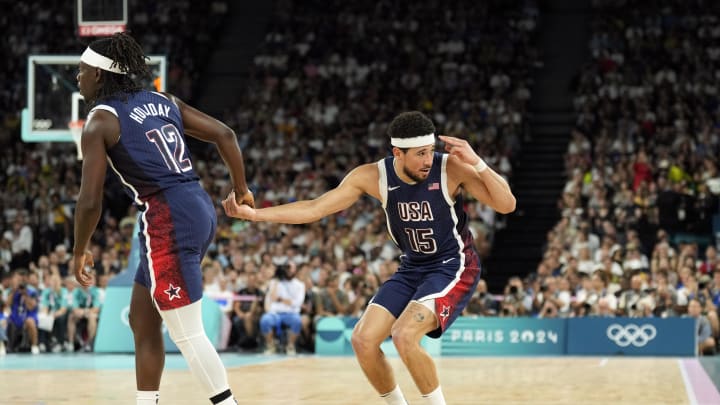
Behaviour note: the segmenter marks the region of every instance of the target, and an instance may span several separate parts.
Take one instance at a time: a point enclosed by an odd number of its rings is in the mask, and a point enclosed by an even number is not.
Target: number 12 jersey
[[[141,205],[148,196],[179,184],[198,181],[198,177],[194,171],[185,140],[181,114],[176,104],[161,93],[144,90],[127,95],[127,101],[116,98],[104,100],[93,108],[90,114],[98,110],[104,110],[113,114],[118,118],[120,126],[120,137],[118,143],[110,147],[107,151],[109,165],[118,176],[135,203]]]

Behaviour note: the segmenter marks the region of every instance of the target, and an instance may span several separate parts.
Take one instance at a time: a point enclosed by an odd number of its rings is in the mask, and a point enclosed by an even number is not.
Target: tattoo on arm
[[[425,320],[425,316],[420,312],[416,312],[414,316],[415,320],[419,323],[423,322]]]

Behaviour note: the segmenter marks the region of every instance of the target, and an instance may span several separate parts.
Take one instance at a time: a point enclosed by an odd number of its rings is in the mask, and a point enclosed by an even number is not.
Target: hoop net
[[[77,154],[77,160],[83,160],[81,145],[81,137],[82,131],[84,124],[85,120],[79,119],[81,120],[76,120],[69,122],[68,126],[70,131],[72,135],[73,140],[76,146]]]

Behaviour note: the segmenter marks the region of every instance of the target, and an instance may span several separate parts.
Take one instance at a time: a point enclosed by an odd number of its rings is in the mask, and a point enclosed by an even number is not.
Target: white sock
[[[408,405],[401,390],[397,384],[394,389],[388,393],[380,395],[385,400],[388,405]]]
[[[158,404],[159,400],[159,391],[137,391],[136,398],[136,405],[154,405]]]
[[[426,405],[446,405],[446,403],[440,385],[435,390],[428,394],[422,396],[424,400]]]

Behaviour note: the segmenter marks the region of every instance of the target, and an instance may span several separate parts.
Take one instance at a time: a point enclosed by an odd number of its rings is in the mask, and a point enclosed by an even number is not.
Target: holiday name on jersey
[[[149,116],[158,116],[169,117],[170,110],[170,106],[159,103],[155,104],[150,103],[146,103],[138,107],[134,107],[129,115],[130,118],[134,120],[140,124],[142,124],[145,118]]]

